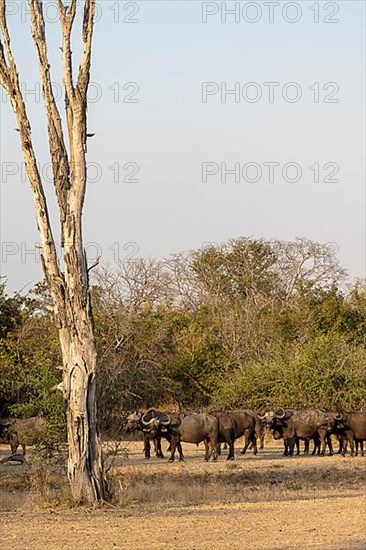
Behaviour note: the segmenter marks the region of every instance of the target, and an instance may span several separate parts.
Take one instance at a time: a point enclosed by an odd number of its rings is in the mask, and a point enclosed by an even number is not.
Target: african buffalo
[[[150,409],[144,413],[137,411],[128,415],[125,425],[125,432],[131,432],[138,430],[143,433],[145,458],[150,460],[150,441],[154,442],[155,453],[158,458],[164,458],[161,446],[161,437],[165,437],[170,442],[170,438],[166,430],[162,431],[162,427],[167,421],[167,414],[153,409]],[[175,424],[178,425],[180,421],[176,416],[173,416]],[[171,416],[168,422],[172,422]]]
[[[172,428],[168,423],[166,427],[171,439],[171,455],[169,461],[174,461],[175,451],[177,447],[180,455],[180,460],[184,459],[180,444],[180,442],[195,443],[197,444],[203,441],[205,445],[205,459],[207,462],[212,455],[214,461],[217,461],[217,447],[219,435],[219,422],[217,418],[207,413],[196,413],[188,415],[179,415],[181,421],[180,425]]]
[[[361,443],[366,440],[366,412],[350,412],[346,413],[338,413],[328,416],[328,429],[330,433],[333,433],[350,444],[352,457],[354,453],[354,442],[362,444]],[[344,444],[342,450],[342,456],[345,456],[347,448],[347,444]],[[363,444],[360,451],[363,455]],[[356,453],[358,450],[358,445],[356,445]]]
[[[259,449],[262,450],[264,449],[265,427],[266,427],[265,423],[261,418],[257,412],[253,410],[245,410],[242,412],[246,412],[254,416],[255,420],[255,432],[257,441],[259,440],[260,444]]]
[[[229,452],[226,460],[234,460],[234,452],[235,430],[235,424],[233,419],[229,416],[227,412],[219,412],[211,412],[210,414],[218,419],[219,423],[218,448],[217,446],[218,454],[221,454],[221,443],[225,443],[229,448]]]
[[[271,431],[272,435],[275,440],[283,439],[283,428],[278,425],[276,430],[272,427]],[[317,434],[313,439],[314,443],[314,447],[311,455],[320,454],[320,440]],[[284,456],[290,456],[293,450],[288,439],[284,439]],[[296,448],[296,454],[300,456],[300,441],[301,441],[299,437],[295,436],[294,439],[294,448]],[[308,454],[310,447],[310,438],[304,440],[304,454]]]
[[[17,433],[14,429],[11,423],[4,423],[0,422],[0,444],[10,445],[11,450],[12,454],[15,454],[19,445],[19,441]]]
[[[15,448],[15,441],[14,443],[15,453],[19,445],[21,445],[23,452],[23,456],[27,455],[26,454],[26,446],[31,445],[37,443],[41,440],[44,435],[47,424],[46,420],[41,417],[35,417],[25,418],[23,419],[10,417],[5,421],[9,423],[17,435],[18,442]]]
[[[333,453],[330,436],[328,430],[328,422],[326,413],[315,409],[305,409],[301,410],[287,409],[282,409],[276,412],[272,411],[265,414],[263,418],[271,431],[275,439],[283,438],[285,447],[284,455],[293,455],[294,447],[297,438],[300,440],[307,440],[314,439],[315,443],[319,438],[321,446],[321,450],[320,455],[324,457],[326,444],[327,442],[332,455]]]
[[[227,413],[229,417],[233,420],[234,424],[234,438],[237,439],[244,435],[244,446],[240,454],[245,454],[245,453],[251,442],[253,446],[253,450],[254,454],[257,454],[256,434],[255,435],[256,420],[253,414],[246,411],[236,410],[238,411],[228,411]]]
[[[359,449],[362,457],[364,456],[364,443],[362,440],[354,439],[355,445],[355,456],[358,456]],[[340,449],[337,454],[342,454],[344,457],[347,452],[348,446],[348,438],[344,438],[340,440]]]

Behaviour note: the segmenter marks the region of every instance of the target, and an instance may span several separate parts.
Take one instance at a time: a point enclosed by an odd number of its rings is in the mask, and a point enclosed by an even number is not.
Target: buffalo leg
[[[296,454],[299,455],[300,455],[300,439],[297,437],[295,437],[294,440],[294,444],[296,447]]]
[[[320,456],[325,456],[326,444],[326,433],[324,432],[323,432],[319,433],[319,434],[321,445],[321,449]]]
[[[364,445],[363,440],[361,440],[359,441],[361,456],[364,457]]]
[[[204,441],[205,449],[205,458],[204,456],[205,461],[208,461],[211,453],[210,450],[209,444],[209,440],[207,437]]]
[[[250,437],[250,432],[249,434],[247,430],[244,433],[244,446],[241,452],[241,454],[245,454],[247,449],[248,449],[250,442],[251,442]]]
[[[355,442],[355,447],[356,453],[355,451],[355,456],[358,456],[358,452],[360,448],[360,453],[363,458],[364,454],[364,450],[363,441],[361,440],[356,439]]]
[[[184,457],[182,449],[181,442],[179,441],[178,440],[177,447],[179,455],[179,461],[183,461],[185,460]]]
[[[346,431],[344,435],[345,435],[344,440],[344,445],[343,449],[342,456],[346,456],[345,455],[347,451],[348,443],[350,444],[351,454],[352,457],[354,454],[354,446],[355,448],[354,442],[355,440],[353,431]]]
[[[251,441],[253,448],[253,454],[256,455],[257,455],[258,450],[257,445],[257,438],[255,433],[254,431],[251,437]]]
[[[159,439],[157,443],[157,451],[156,456],[159,458],[163,459],[165,458],[162,450],[161,443],[161,439]]]
[[[333,448],[331,439],[331,435],[327,433],[325,437],[326,437],[326,442],[328,446],[329,450],[329,456],[333,456],[334,452],[333,453]]]
[[[355,449],[354,440],[353,434],[352,434],[348,436],[348,440],[350,444],[351,454],[351,456],[354,456]]]
[[[171,455],[169,459],[169,462],[173,462],[175,459],[175,451],[178,445],[178,453],[180,444],[179,437],[175,435],[172,435],[170,441],[170,449]]]
[[[343,442],[342,453],[341,453],[344,458],[347,453],[348,447],[348,443],[350,443],[351,453],[352,456],[352,447],[354,451],[354,447],[353,440],[351,443],[351,440],[347,438],[345,438]]]
[[[145,434],[144,439],[144,449],[145,459],[150,459],[151,454],[150,439]]]
[[[347,454],[348,446],[348,441],[347,439],[343,439],[342,442],[342,449],[341,456],[343,456],[343,457]]]
[[[229,452],[227,459],[228,460],[234,460],[234,437],[230,437],[229,442],[228,440]]]
[[[153,439],[155,454],[157,458],[164,458],[164,455],[162,451],[161,442],[161,437],[157,436],[159,437]]]
[[[309,454],[310,442],[309,440],[305,440],[304,443],[304,454]]]
[[[296,439],[295,437],[288,437],[290,438],[285,438],[284,442],[285,446],[285,456],[293,456],[294,452],[295,443]]]
[[[215,437],[215,439],[211,439],[210,437],[209,441],[210,451],[210,456],[212,456],[212,460],[215,461],[218,459],[217,448],[217,441]]]
[[[208,461],[212,455],[214,461],[216,461],[218,456],[217,451],[217,441],[213,441],[208,437],[204,439],[205,451],[205,461]]]
[[[15,454],[18,448],[18,444],[16,443],[11,442],[10,445],[12,454]],[[23,449],[23,455],[25,454]],[[23,448],[24,450],[24,447]]]
[[[321,448],[320,445],[320,438],[317,436],[316,435],[313,439],[314,447],[312,453],[313,456],[320,453]]]

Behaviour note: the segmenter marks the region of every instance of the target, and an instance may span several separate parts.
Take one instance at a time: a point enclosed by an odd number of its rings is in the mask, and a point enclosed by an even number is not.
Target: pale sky
[[[90,178],[84,214],[85,239],[91,260],[98,252],[106,263],[138,257],[165,257],[172,253],[201,247],[205,243],[243,236],[287,239],[305,237],[324,243],[334,243],[338,257],[352,277],[365,277],[365,62],[364,1],[312,2],[258,2],[144,1],[131,2],[103,0],[99,4],[95,33],[88,121],[89,131],[96,133],[87,146]],[[38,239],[29,185],[24,173],[15,118],[3,94],[0,98],[1,130],[1,275],[7,276],[9,292],[42,279],[40,264],[32,252]],[[21,80],[27,90],[26,99],[47,193],[52,196],[52,181],[47,167],[47,141],[39,87],[38,67],[30,34],[30,22],[25,1],[9,2],[9,24]],[[61,110],[59,30],[55,19],[54,1],[46,1],[53,76]]]

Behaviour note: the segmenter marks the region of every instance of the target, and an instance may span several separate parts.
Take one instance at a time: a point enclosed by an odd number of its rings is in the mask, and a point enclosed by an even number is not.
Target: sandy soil
[[[141,442],[127,444],[129,459],[120,456],[114,469],[122,494],[129,493],[131,497],[126,504],[95,510],[63,510],[56,508],[44,511],[30,510],[28,505],[13,512],[0,512],[0,538],[3,548],[14,546],[26,549],[92,549],[165,550],[175,549],[192,550],[283,550],[287,549],[358,550],[366,548],[366,501],[364,485],[366,462],[363,458],[317,457],[283,458],[280,447],[269,446],[256,458],[251,453],[243,457],[239,455],[235,463],[227,463],[223,456],[217,464],[202,462],[203,449],[185,445],[186,462],[171,464],[155,459],[145,462],[141,454]],[[173,488],[174,495],[168,492]]]
[[[2,517],[1,538],[3,547],[15,545],[20,548],[33,549],[67,549],[88,548],[103,549],[116,548],[134,550],[146,549],[157,550],[181,548],[189,550],[248,549],[256,550],[313,549],[331,550],[364,549],[366,545],[365,532],[366,528],[365,507],[365,497],[354,497],[321,499],[314,501],[247,503],[231,505],[213,505],[162,510],[144,514],[137,512],[128,514],[115,511],[64,513],[39,513]]]

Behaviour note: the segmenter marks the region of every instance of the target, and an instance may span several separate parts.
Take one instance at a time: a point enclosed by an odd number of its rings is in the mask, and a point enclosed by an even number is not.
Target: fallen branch
[[[27,462],[25,458],[22,453],[18,453],[16,454],[11,455],[1,460],[0,459],[0,464],[1,464],[12,461],[19,462],[23,464],[27,464]]]

